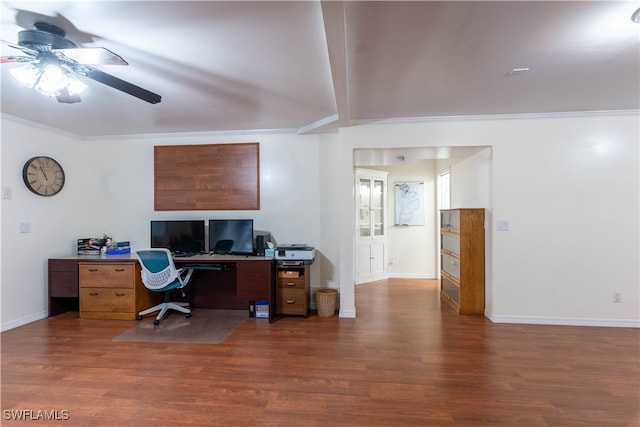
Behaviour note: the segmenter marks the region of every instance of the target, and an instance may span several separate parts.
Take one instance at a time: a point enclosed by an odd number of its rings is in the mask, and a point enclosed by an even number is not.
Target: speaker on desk
[[[260,234],[256,236],[256,256],[265,256],[265,250],[267,246],[267,242],[270,241],[270,234]]]

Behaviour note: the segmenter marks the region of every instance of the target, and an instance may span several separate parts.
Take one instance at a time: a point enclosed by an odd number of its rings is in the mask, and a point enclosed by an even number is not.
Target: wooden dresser
[[[280,315],[299,315],[308,316],[310,305],[310,288],[309,265],[292,266],[282,265],[276,267],[277,274],[276,285],[276,313]]]
[[[80,262],[78,266],[79,288],[79,310],[81,318],[135,320],[138,312],[150,307],[156,304],[160,294],[150,292],[142,285],[140,267],[137,263],[127,262]]]

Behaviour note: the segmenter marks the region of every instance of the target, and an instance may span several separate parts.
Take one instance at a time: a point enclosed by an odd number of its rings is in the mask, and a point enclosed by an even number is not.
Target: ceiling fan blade
[[[71,104],[72,103],[76,103],[81,101],[81,98],[76,94],[70,94],[67,88],[63,88],[57,97],[58,102],[63,103]]]
[[[25,53],[31,56],[36,56],[40,53],[38,51],[33,49],[9,42],[4,40],[0,40],[1,43],[7,46],[20,50]]]
[[[82,74],[89,78],[97,81],[138,98],[150,103],[155,104],[161,102],[161,96],[111,75],[88,66],[84,66]]]
[[[93,48],[80,48],[56,49],[53,51],[62,54],[67,59],[72,60],[80,64],[95,65],[128,65],[128,63],[120,56],[105,48],[99,47]]]
[[[1,57],[0,58],[0,63],[25,63],[32,62],[36,60],[37,59],[32,57],[18,56],[3,56]]]

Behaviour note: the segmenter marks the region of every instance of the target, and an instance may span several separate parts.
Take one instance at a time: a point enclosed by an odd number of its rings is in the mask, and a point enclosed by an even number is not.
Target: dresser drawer
[[[278,314],[306,315],[308,310],[307,295],[306,291],[303,289],[293,289],[277,288],[277,308]]]
[[[69,260],[53,259],[49,259],[48,263],[48,267],[49,271],[54,272],[71,272],[77,274],[78,268],[78,264],[77,260]]]
[[[133,313],[135,310],[135,295],[133,289],[119,288],[80,288],[80,312],[109,312],[122,312]]]
[[[296,289],[300,289],[305,290],[305,280],[304,276],[299,278],[277,278],[277,287],[279,288]]]
[[[49,272],[49,281],[50,297],[78,297],[78,273],[77,272]]]
[[[79,288],[88,287],[133,288],[136,280],[136,263],[79,263]]]

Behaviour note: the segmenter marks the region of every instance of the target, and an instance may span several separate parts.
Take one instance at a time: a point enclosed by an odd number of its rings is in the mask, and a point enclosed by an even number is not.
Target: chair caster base
[[[143,319],[143,317],[139,315],[137,315],[136,318],[137,321],[139,321]]]
[[[186,315],[185,313],[185,318],[191,318],[192,316],[192,314],[191,313],[187,313]]]
[[[154,325],[158,325],[160,324],[160,320],[156,319],[154,319]]]

